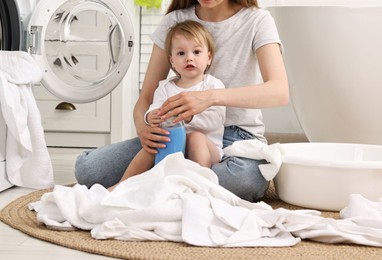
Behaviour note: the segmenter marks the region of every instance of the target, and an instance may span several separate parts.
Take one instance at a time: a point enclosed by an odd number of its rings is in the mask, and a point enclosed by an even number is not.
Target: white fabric
[[[243,140],[237,141],[223,150],[226,156],[232,156],[243,157],[252,159],[259,160],[265,159],[269,164],[263,164],[259,166],[260,171],[266,180],[271,180],[275,177],[279,170],[282,163],[281,153],[279,149],[279,144],[277,143],[270,145],[265,144],[257,139],[253,139],[249,140]]]
[[[281,43],[274,20],[267,10],[255,8],[243,8],[232,16],[223,21],[215,22],[207,22],[199,19],[195,12],[195,7],[191,6],[190,8],[173,11],[162,18],[161,22],[151,36],[152,42],[163,50],[166,35],[169,28],[177,22],[181,22],[188,19],[196,21],[200,23],[206,27],[213,37],[215,43],[216,49],[213,61],[209,70],[209,73],[220,79],[224,84],[226,88],[232,88],[259,84],[263,82],[258,63],[256,54],[256,50],[267,44],[275,43],[280,45],[280,49],[282,49]],[[255,135],[262,141],[266,141],[263,136],[264,130],[264,126],[261,109],[249,109],[233,107],[227,107],[225,126],[235,125]]]
[[[193,116],[193,118],[189,123],[185,124],[186,131],[187,133],[197,131],[204,133],[216,146],[222,158],[223,155],[222,143],[224,132],[225,112],[226,110],[224,106],[212,106],[198,114]],[[145,120],[148,113],[155,109],[159,108],[168,98],[185,91],[201,91],[211,89],[220,89],[224,88],[224,84],[218,79],[208,74],[206,74],[203,81],[189,88],[179,88],[173,81],[178,77],[172,77],[168,79],[160,81],[159,85],[154,93],[153,102],[144,116]]]
[[[53,171],[50,157],[45,142],[44,132],[41,123],[41,117],[34,98],[32,90],[32,84],[39,82],[42,76],[40,69],[28,53],[19,51],[0,51],[0,96],[1,110],[8,129],[6,145],[6,166],[7,176],[10,182],[15,185],[37,189],[49,188],[53,186]]]
[[[293,234],[302,238],[314,239],[314,240],[327,243],[351,243],[382,247],[382,201],[371,201],[358,194],[351,194],[349,197],[349,201],[348,206],[341,210],[340,215],[342,219],[337,220],[327,218],[323,219],[316,216],[310,216],[311,219],[307,218],[308,222],[304,223],[298,219],[295,219],[295,223],[291,222],[286,226]]]
[[[292,246],[296,244],[302,239],[310,239],[329,243],[346,242],[377,246],[382,246],[382,234],[376,227],[381,227],[381,219],[374,219],[376,224],[359,222],[355,223],[352,218],[340,220],[321,218],[320,212],[312,210],[299,210],[273,209],[265,203],[250,203],[245,201],[218,185],[217,178],[213,171],[184,158],[182,153],[175,153],[167,157],[149,171],[130,178],[123,182],[110,193],[100,185],[95,185],[89,189],[78,184],[73,187],[55,186],[53,192],[47,193],[37,202],[30,203],[29,208],[36,211],[38,220],[53,228],[62,229],[73,227],[91,231],[91,235],[97,239],[182,241],[192,245],[217,247]],[[381,202],[369,205],[382,215]],[[358,219],[368,217],[363,210],[355,210]],[[354,209],[365,203],[359,200],[353,202],[358,205],[348,206]]]

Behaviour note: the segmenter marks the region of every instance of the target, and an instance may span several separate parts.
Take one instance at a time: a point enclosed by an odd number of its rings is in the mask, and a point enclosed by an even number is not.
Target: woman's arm
[[[203,132],[208,132],[213,131],[220,128],[220,127],[224,126],[226,114],[226,106],[209,106],[205,110],[198,114],[193,116],[192,120],[188,121],[188,125],[191,129],[196,130]],[[224,89],[225,87],[223,83],[219,80],[208,75],[207,80],[205,84],[206,89]]]
[[[229,88],[214,90],[210,90],[194,92],[184,92],[170,98],[163,104],[159,112],[165,119],[173,115],[180,114],[176,121],[195,115],[203,111],[208,107],[215,105],[220,106],[246,108],[262,108],[287,105],[289,100],[288,81],[280,49],[278,44],[268,44],[259,48],[256,53],[264,83],[257,85],[247,86],[235,88]]]
[[[158,127],[149,127],[144,121],[144,115],[152,102],[154,93],[160,81],[166,78],[170,70],[170,66],[168,63],[165,51],[154,44],[153,47],[152,52],[140,95],[134,109],[134,120],[138,137],[139,137],[143,148],[150,153],[156,153],[156,148],[162,147],[164,146],[157,142],[165,142],[169,138],[160,135],[168,134],[165,130]]]

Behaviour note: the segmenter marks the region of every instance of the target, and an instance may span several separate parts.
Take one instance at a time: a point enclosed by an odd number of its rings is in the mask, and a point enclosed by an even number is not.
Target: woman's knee
[[[96,183],[106,186],[113,182],[118,181],[134,156],[141,148],[140,142],[138,138],[134,138],[129,140],[86,151],[77,157],[75,165],[75,176],[78,183],[88,186],[88,187]]]
[[[261,161],[238,157],[228,157],[218,164],[213,165],[212,169],[217,175],[219,179],[219,184],[232,192],[236,195],[243,199],[253,202],[261,200],[264,196],[267,189],[268,189],[269,183],[263,176],[260,171],[258,165],[263,164],[268,162],[261,160]]]

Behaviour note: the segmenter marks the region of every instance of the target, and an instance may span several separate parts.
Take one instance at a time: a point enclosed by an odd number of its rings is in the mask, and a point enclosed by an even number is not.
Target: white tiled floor
[[[47,242],[35,239],[18,231],[13,229],[1,222],[0,223],[0,259],[9,260],[19,260],[23,259],[34,260],[58,260],[62,259],[68,260],[87,259],[106,259],[114,259],[70,249],[52,244]],[[82,149],[53,148],[49,149],[54,169],[55,183],[64,185],[67,184],[75,183],[74,173],[74,163],[76,156],[82,152]],[[13,187],[0,193],[0,209],[7,205],[8,203],[21,196],[29,193],[35,190],[17,187]]]

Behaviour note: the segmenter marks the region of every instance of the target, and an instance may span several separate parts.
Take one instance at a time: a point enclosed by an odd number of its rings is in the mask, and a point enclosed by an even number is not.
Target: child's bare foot
[[[110,192],[113,191],[117,185],[117,184],[114,185],[106,189]]]

